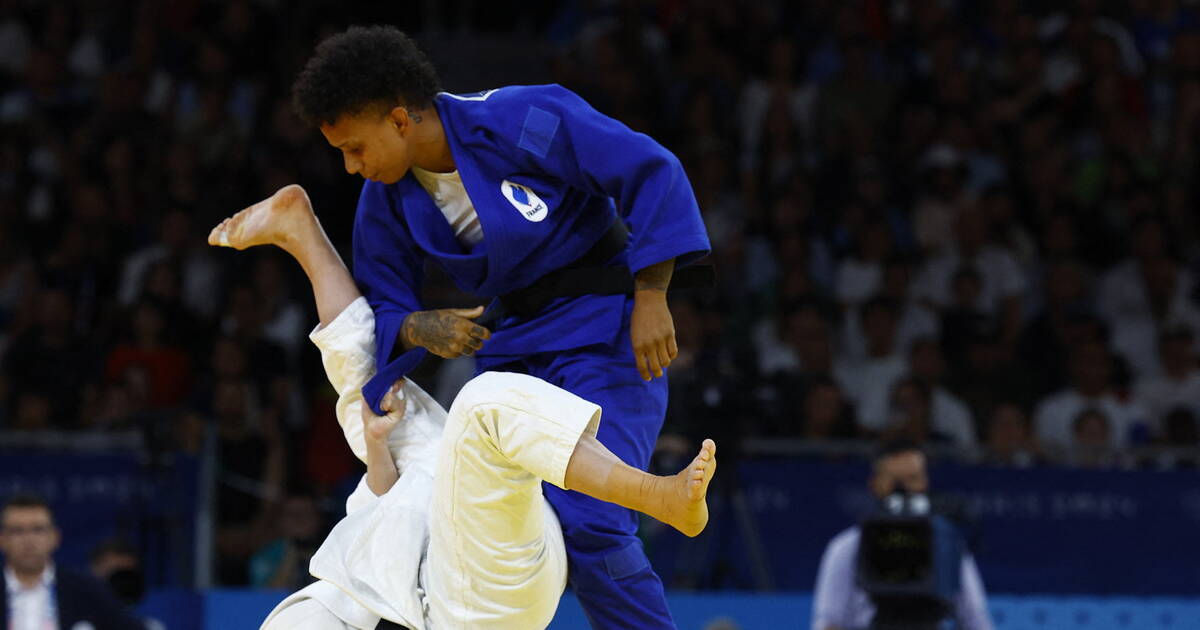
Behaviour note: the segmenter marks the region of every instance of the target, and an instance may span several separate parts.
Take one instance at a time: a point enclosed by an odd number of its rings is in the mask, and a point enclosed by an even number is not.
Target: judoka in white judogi
[[[581,435],[595,433],[601,414],[597,406],[538,379],[519,374],[487,373],[467,383],[448,414],[411,380],[404,383],[405,416],[387,441],[401,475],[389,492],[377,498],[362,480],[347,502],[347,512],[312,559],[309,570],[321,580],[285,599],[265,621],[262,629],[331,627],[328,613],[319,624],[304,625],[306,617],[322,618],[305,599],[321,605],[345,627],[373,630],[381,617],[417,630],[483,626],[503,618],[505,628],[542,628],[549,624],[566,583],[567,564],[558,521],[541,496],[541,477],[562,486],[568,461]],[[309,336],[321,351],[327,375],[338,392],[337,416],[351,449],[365,462],[366,449],[361,418],[361,386],[373,373],[373,317],[365,299],[358,298],[327,327],[316,330]],[[537,474],[513,462],[521,461]]]

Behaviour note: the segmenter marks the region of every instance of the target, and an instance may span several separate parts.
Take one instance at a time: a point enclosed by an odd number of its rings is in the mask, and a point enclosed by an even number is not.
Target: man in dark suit
[[[106,585],[87,575],[59,568],[54,565],[52,555],[60,544],[60,533],[55,525],[52,511],[42,498],[31,495],[18,495],[8,499],[0,513],[0,551],[4,556],[4,594],[0,627],[9,630],[145,630],[141,622],[125,613]]]

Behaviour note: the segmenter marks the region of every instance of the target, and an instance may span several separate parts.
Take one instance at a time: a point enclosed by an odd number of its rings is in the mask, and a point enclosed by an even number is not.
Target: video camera
[[[960,587],[961,563],[965,548],[964,539],[955,526],[944,517],[931,513],[929,498],[923,494],[896,493],[884,498],[879,512],[861,523],[861,538],[857,561],[857,583],[871,598],[877,609],[870,630],[938,630],[954,627],[950,619]]]

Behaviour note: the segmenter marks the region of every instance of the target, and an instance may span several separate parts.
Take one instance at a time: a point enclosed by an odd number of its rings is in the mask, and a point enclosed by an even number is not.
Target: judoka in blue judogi
[[[630,329],[664,315],[671,346],[674,342],[665,305],[648,305],[621,289],[587,294],[588,287],[569,286],[575,279],[612,281],[613,274],[572,276],[547,285],[542,279],[570,267],[609,267],[626,276],[664,267],[682,268],[707,254],[710,247],[693,192],[678,159],[655,141],[600,113],[567,89],[551,85],[506,87],[470,95],[437,94],[424,104],[412,96],[376,120],[369,112],[311,111],[329,142],[343,151],[348,171],[367,177],[358,202],[354,229],[353,274],[375,313],[378,373],[362,391],[375,411],[391,383],[414,368],[435,344],[420,342],[444,323],[447,336],[471,333],[474,345],[442,356],[475,352],[478,369],[529,373],[602,406],[604,415],[598,438],[628,464],[646,469],[668,404],[666,378],[641,378]],[[559,515],[571,564],[571,582],[594,627],[642,629],[674,628],[658,579],[635,535],[638,521],[630,510],[546,485],[543,491]],[[420,300],[425,262],[439,265],[461,290],[483,297],[506,296],[504,303],[491,305],[490,337],[459,317],[410,317],[430,313]],[[521,292],[532,286],[543,288],[530,303]],[[664,364],[670,359],[663,355],[641,369]],[[425,125],[434,116],[441,129]],[[429,325],[417,331],[414,321]]]

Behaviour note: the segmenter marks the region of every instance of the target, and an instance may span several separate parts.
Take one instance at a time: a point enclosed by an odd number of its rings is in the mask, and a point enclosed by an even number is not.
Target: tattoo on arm
[[[635,277],[635,290],[639,291],[648,289],[666,291],[669,285],[673,272],[675,264],[674,258],[655,264],[638,271]]]

